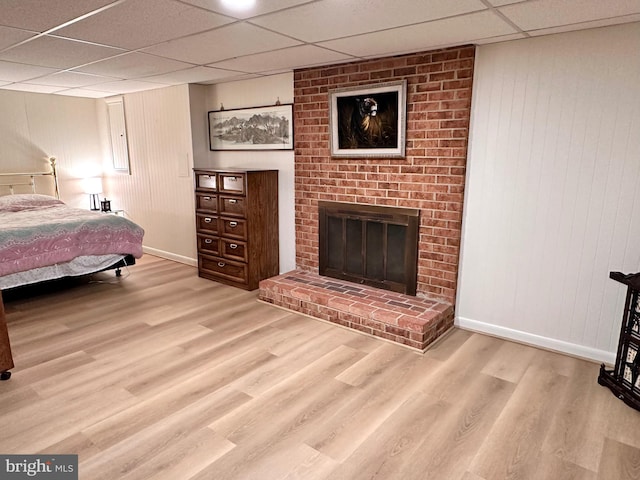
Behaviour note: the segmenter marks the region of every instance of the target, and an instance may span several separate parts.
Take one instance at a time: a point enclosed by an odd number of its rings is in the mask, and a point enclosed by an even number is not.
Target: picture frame
[[[223,151],[272,150],[293,150],[293,105],[288,103],[279,105],[245,108],[217,110],[208,112],[209,147],[211,151]]]
[[[403,80],[370,85],[342,88],[329,91],[330,129],[331,155],[335,157],[396,158],[404,158],[406,150],[406,99],[407,79]]]

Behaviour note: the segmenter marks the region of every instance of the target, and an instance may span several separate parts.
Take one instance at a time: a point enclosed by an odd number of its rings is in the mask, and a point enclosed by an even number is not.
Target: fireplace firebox
[[[318,205],[319,217],[319,274],[326,276],[410,295],[416,295],[419,210],[415,209],[320,201]]]

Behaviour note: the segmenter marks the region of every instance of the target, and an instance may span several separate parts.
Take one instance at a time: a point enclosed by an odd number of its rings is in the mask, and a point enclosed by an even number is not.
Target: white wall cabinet
[[[113,161],[113,170],[121,172],[130,173],[129,151],[128,146],[126,123],[123,97],[114,97],[106,100],[109,124],[111,146]]]

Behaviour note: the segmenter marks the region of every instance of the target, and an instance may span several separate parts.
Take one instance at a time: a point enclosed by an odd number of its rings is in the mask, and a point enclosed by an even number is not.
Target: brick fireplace
[[[296,261],[298,270],[264,281],[261,285],[260,297],[264,300],[392,340],[422,349],[437,337],[430,332],[444,331],[453,324],[453,305],[455,301],[462,219],[462,212],[475,47],[466,46],[427,52],[296,71],[294,75],[295,198],[296,206]],[[337,307],[335,290],[324,293],[320,290],[326,279],[317,276],[319,264],[318,205],[321,201],[365,204],[416,209],[420,212],[417,270],[417,297],[391,299],[389,305],[373,308],[363,300],[359,305],[356,297],[346,293],[342,300],[351,306],[342,310],[328,307],[329,297]],[[407,79],[406,158],[335,158],[330,155],[328,90]],[[374,318],[376,310],[378,317],[392,318],[388,324]],[[409,305],[409,309],[399,306],[394,310],[393,303]],[[304,284],[305,294],[294,292]],[[356,318],[352,316],[357,309],[362,314]],[[412,312],[414,317],[401,317]],[[373,328],[364,326],[373,322]]]

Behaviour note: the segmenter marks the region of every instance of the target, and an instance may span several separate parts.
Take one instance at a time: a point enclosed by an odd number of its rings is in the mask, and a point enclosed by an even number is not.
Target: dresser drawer
[[[236,282],[242,283],[246,283],[248,277],[246,264],[225,259],[218,257],[212,257],[204,255],[199,255],[199,264],[201,272],[202,272]]]
[[[197,210],[205,210],[211,212],[217,212],[217,195],[210,195],[198,193],[196,195],[196,206]]]
[[[217,191],[217,175],[213,173],[212,174],[196,173],[196,188],[204,190]]]
[[[241,173],[220,173],[219,176],[219,183],[220,181],[219,190],[221,192],[230,193],[240,195],[245,195],[245,175]]]
[[[217,237],[201,234],[197,234],[198,248],[198,252],[203,253],[214,255],[220,255],[220,245],[219,238]]]
[[[221,218],[220,233],[221,236],[227,237],[240,240],[247,240],[247,235],[246,222],[241,219],[237,219]]]
[[[220,213],[223,215],[227,215],[238,216],[242,217],[246,216],[246,203],[244,197],[234,197],[220,196]]]
[[[221,255],[225,258],[244,262],[248,261],[247,251],[247,247],[245,242],[236,241],[222,238],[220,241],[220,245]]]
[[[218,234],[218,216],[210,215],[199,213],[196,214],[197,230],[202,231],[207,233]]]

